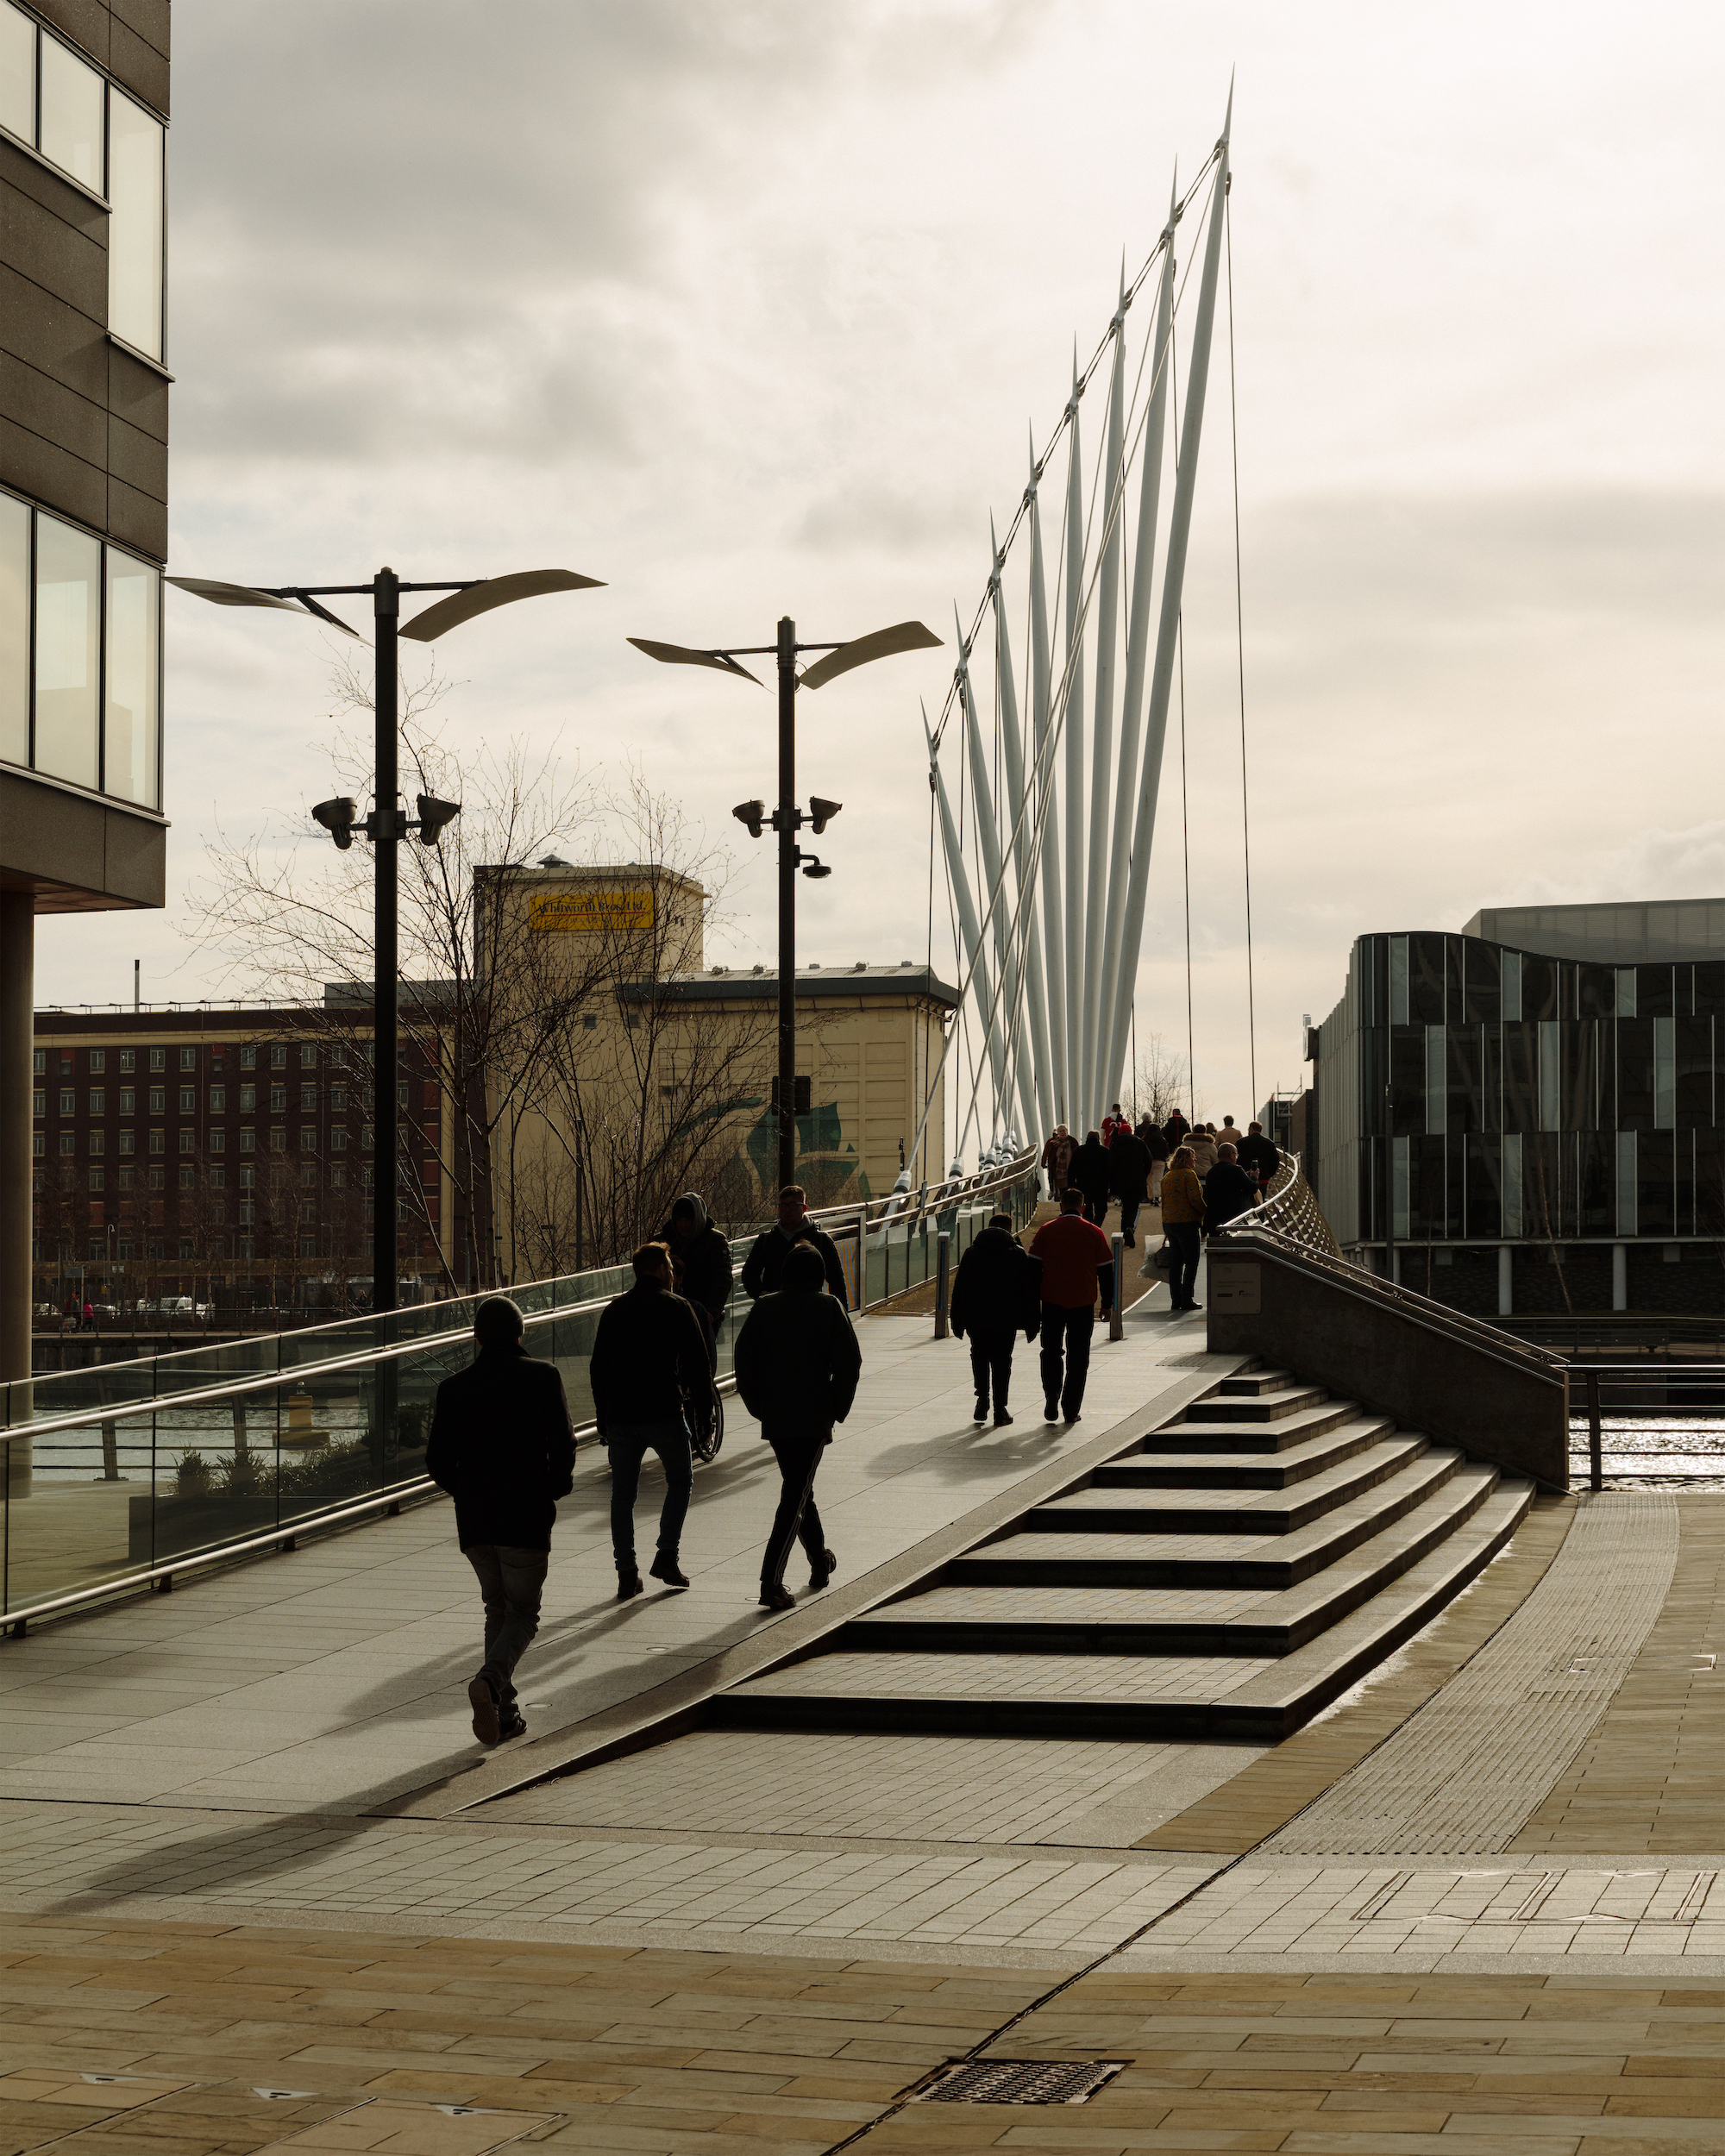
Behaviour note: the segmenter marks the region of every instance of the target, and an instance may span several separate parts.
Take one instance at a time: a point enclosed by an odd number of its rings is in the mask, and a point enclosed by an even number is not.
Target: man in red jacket
[[[1083,1217],[1083,1194],[1072,1189],[1063,1194],[1061,1217],[1044,1223],[1031,1241],[1031,1255],[1042,1262],[1042,1322],[1040,1363],[1046,1420],[1052,1422],[1063,1415],[1069,1425],[1080,1419],[1099,1291],[1104,1307],[1111,1307],[1115,1286],[1112,1245],[1101,1229]]]

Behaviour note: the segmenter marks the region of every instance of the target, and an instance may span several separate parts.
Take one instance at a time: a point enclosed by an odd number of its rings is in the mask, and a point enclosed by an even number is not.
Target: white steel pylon
[[[988,1047],[985,1059],[997,1131],[1019,1117],[1033,1130],[1064,1122],[1082,1138],[1120,1093],[1131,1031],[1203,424],[1229,179],[1232,96],[1216,147],[1182,198],[1176,187],[1157,247],[1130,286],[1122,279],[1117,307],[1088,369],[1078,371],[1054,439],[1037,459],[1003,544],[990,531],[990,575],[938,723],[927,735],[945,861],[961,931],[966,979]],[[1172,499],[1164,510],[1161,474],[1175,401],[1175,360],[1183,286],[1175,256],[1179,222],[1207,191],[1197,291],[1185,353]],[[1063,530],[1054,550],[1063,634],[1057,673],[1051,642],[1040,483],[1061,433],[1067,436]],[[975,848],[952,816],[939,762],[949,721],[957,719],[969,773]],[[1109,375],[1101,459],[1088,487],[1081,453],[1081,398],[1105,362]],[[984,620],[990,616],[999,763],[992,765],[972,673]],[[1128,331],[1132,304],[1154,274],[1157,303],[1134,365]],[[1028,638],[1027,671],[1014,661],[1013,622]],[[1029,758],[1016,684],[1029,681]],[[1023,612],[1011,594],[1022,579]]]

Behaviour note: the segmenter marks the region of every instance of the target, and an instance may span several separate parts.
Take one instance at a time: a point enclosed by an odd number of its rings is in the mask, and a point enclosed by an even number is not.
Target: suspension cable
[[[1243,596],[1239,474],[1234,317],[1231,237],[1231,175],[1222,206],[1227,267],[1228,340],[1232,462],[1236,581],[1237,654],[1239,690],[1247,977],[1251,1106],[1254,1113],[1258,1106],[1255,1056],[1255,1022],[1245,690],[1244,667]]]

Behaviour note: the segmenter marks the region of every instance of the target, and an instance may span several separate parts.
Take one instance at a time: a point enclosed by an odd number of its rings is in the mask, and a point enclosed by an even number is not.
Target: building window
[[[317,1090],[315,1085],[307,1085],[300,1087],[300,1110],[302,1113],[316,1113],[317,1103]]]
[[[1562,1085],[1561,1026],[1558,1021],[1540,1021],[1538,1029],[1539,1062],[1538,1075],[1539,1127],[1541,1131],[1557,1131],[1562,1128]]]
[[[60,1090],[59,1100],[59,1113],[65,1118],[75,1114],[75,1096],[71,1090]]]
[[[318,1179],[317,1167],[315,1162],[304,1162],[300,1169],[300,1181],[303,1188],[316,1188]]]
[[[33,1154],[38,1157],[45,1156],[45,1134],[41,1132],[33,1133],[32,1147]]]
[[[165,1150],[165,1134],[160,1129],[154,1129],[149,1132],[148,1150],[151,1154],[162,1154]]]
[[[336,1044],[329,1050],[329,1061],[332,1065],[345,1068],[348,1063],[348,1050],[344,1044]]]
[[[160,364],[164,352],[165,133],[162,124],[110,84],[108,93],[108,188],[110,197],[108,328],[112,335]]]
[[[33,1051],[33,1071],[34,1075],[45,1076],[47,1072],[47,1050],[39,1049]]]
[[[285,1044],[273,1044],[270,1050],[270,1061],[269,1067],[273,1069],[285,1069],[286,1066],[286,1049]]]
[[[332,1129],[329,1134],[329,1142],[331,1150],[339,1152],[346,1150],[348,1140],[348,1133],[345,1128],[336,1127]]]
[[[183,1260],[191,1260],[194,1256],[194,1244],[191,1238],[180,1238],[179,1244],[179,1256]]]
[[[60,1150],[62,1155],[74,1154],[76,1148],[75,1134],[68,1131],[60,1133]]]
[[[209,1098],[210,1113],[225,1113],[225,1087],[210,1087]]]
[[[304,1200],[300,1202],[298,1208],[298,1219],[302,1226],[316,1226],[318,1210],[314,1200]]]
[[[243,1129],[238,1133],[239,1142],[238,1150],[243,1153],[252,1152],[255,1146],[255,1132],[249,1129]]]
[[[179,1168],[179,1188],[182,1190],[191,1190],[194,1185],[195,1170],[192,1166],[183,1164]]]
[[[148,1259],[159,1261],[163,1258],[165,1252],[165,1244],[160,1240],[150,1240],[147,1245]]]
[[[253,1166],[242,1166],[239,1170],[239,1184],[242,1188],[249,1189],[254,1188],[256,1171]]]
[[[179,1051],[179,1066],[181,1071],[188,1071],[196,1069],[197,1051],[194,1048],[182,1047]]]
[[[122,1049],[119,1053],[119,1069],[122,1074],[134,1072],[135,1069],[135,1051],[131,1049]]]
[[[241,1238],[237,1244],[237,1255],[242,1260],[251,1260],[254,1255],[254,1244],[251,1237]]]
[[[238,1205],[239,1219],[242,1225],[252,1224],[255,1222],[256,1208],[254,1201],[242,1199]]]
[[[316,1125],[301,1125],[300,1133],[300,1150],[304,1151],[315,1151],[317,1148],[317,1132]]]
[[[300,1064],[302,1069],[315,1069],[317,1062],[317,1050],[315,1044],[302,1044],[300,1050]]]
[[[208,1148],[210,1152],[218,1153],[225,1150],[226,1131],[217,1129],[210,1131],[208,1135]]]
[[[240,1069],[254,1069],[256,1064],[256,1050],[254,1045],[248,1044],[241,1046],[239,1056]]]
[[[275,1112],[285,1112],[287,1106],[287,1087],[284,1085],[273,1085],[270,1088],[270,1109]]]
[[[343,1086],[337,1086],[331,1088],[329,1098],[329,1104],[332,1112],[337,1113],[345,1112],[348,1106],[347,1088]]]
[[[135,1089],[122,1087],[119,1093],[119,1111],[122,1115],[130,1115],[135,1112]]]
[[[225,1167],[217,1165],[211,1167],[208,1172],[208,1180],[210,1187],[213,1189],[223,1188],[225,1183]]]
[[[47,1095],[45,1089],[38,1088],[33,1091],[33,1116],[39,1119],[45,1116]]]
[[[89,1097],[89,1114],[93,1118],[106,1115],[105,1087],[91,1087]]]
[[[135,1169],[132,1167],[122,1167],[117,1172],[117,1179],[118,1188],[123,1191],[131,1191],[135,1186]]]
[[[256,1085],[244,1085],[239,1088],[240,1108],[242,1112],[252,1112],[256,1110]]]
[[[149,1050],[149,1069],[153,1072],[166,1070],[166,1049],[156,1047]]]
[[[165,1112],[166,1088],[162,1087],[151,1087],[147,1094],[147,1111],[152,1114],[160,1114]]]
[[[1392,1026],[1408,1024],[1408,939],[1405,936],[1390,937],[1389,956],[1390,1021]],[[638,1022],[631,1016],[628,1022],[632,1025]],[[591,1026],[595,1021],[590,1017],[586,1023]]]
[[[117,1244],[117,1257],[122,1263],[130,1261],[133,1254],[133,1244],[129,1239],[121,1239]]]
[[[373,1149],[375,1143],[374,1127],[368,1124],[362,1126],[361,1136],[362,1147],[366,1150]]]
[[[102,1191],[104,1186],[104,1169],[100,1166],[91,1166],[88,1171],[88,1188],[92,1191]]]
[[[179,1133],[179,1150],[182,1153],[193,1153],[196,1149],[196,1134],[191,1129],[182,1129]]]
[[[301,1258],[314,1258],[317,1254],[316,1236],[301,1236],[298,1239],[298,1254]]]
[[[122,1131],[118,1134],[117,1144],[117,1151],[123,1156],[133,1155],[135,1149],[135,1134],[130,1131]]]
[[[1520,952],[1506,950],[1502,953],[1501,998],[1502,1020],[1509,1022],[1521,1022],[1522,1016],[1522,956]]]
[[[1676,1070],[1675,1019],[1667,1016],[1652,1020],[1653,1034],[1653,1125],[1656,1129],[1672,1130],[1676,1124]]]
[[[179,1090],[179,1112],[183,1114],[195,1113],[196,1103],[195,1087],[182,1086]]]
[[[223,1259],[224,1245],[223,1238],[217,1236],[209,1243],[207,1255],[210,1260],[219,1263]],[[220,1207],[216,1211],[216,1219],[220,1219]]]
[[[59,1056],[59,1074],[62,1082],[66,1081],[72,1075],[73,1061],[72,1054],[64,1052]]]
[[[43,155],[94,193],[106,195],[104,152],[104,85],[103,77],[55,39],[44,33],[39,44],[40,93],[34,141]]]
[[[106,1249],[104,1242],[92,1239],[88,1247],[88,1258],[91,1263],[102,1263],[106,1257]]]
[[[90,1050],[89,1060],[89,1069],[92,1075],[99,1075],[105,1071],[105,1051],[99,1049]]]
[[[344,1165],[332,1166],[329,1171],[329,1181],[331,1188],[344,1188],[346,1185],[346,1170]]]
[[[152,1190],[160,1190],[164,1188],[165,1170],[162,1166],[153,1165],[148,1168],[147,1175],[147,1188]]]
[[[100,1131],[91,1131],[88,1136],[88,1150],[92,1156],[102,1154],[105,1149],[105,1133]]]
[[[1522,1133],[1505,1133],[1502,1142],[1502,1232],[1506,1240],[1521,1237],[1523,1232]]]
[[[286,1131],[284,1126],[278,1125],[271,1127],[270,1140],[272,1150],[285,1151],[286,1147]]]

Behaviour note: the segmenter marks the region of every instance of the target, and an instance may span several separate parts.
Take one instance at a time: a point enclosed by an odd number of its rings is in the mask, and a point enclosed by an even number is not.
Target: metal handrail
[[[1500,1362],[1559,1383],[1565,1383],[1571,1366],[1568,1359],[1516,1340],[1489,1325],[1382,1278],[1295,1240],[1289,1234],[1273,1226],[1260,1226],[1251,1216],[1244,1216],[1213,1237],[1211,1247],[1239,1245],[1260,1238],[1279,1257],[1320,1273],[1359,1299],[1389,1305],[1427,1330],[1465,1340],[1472,1347]]]

